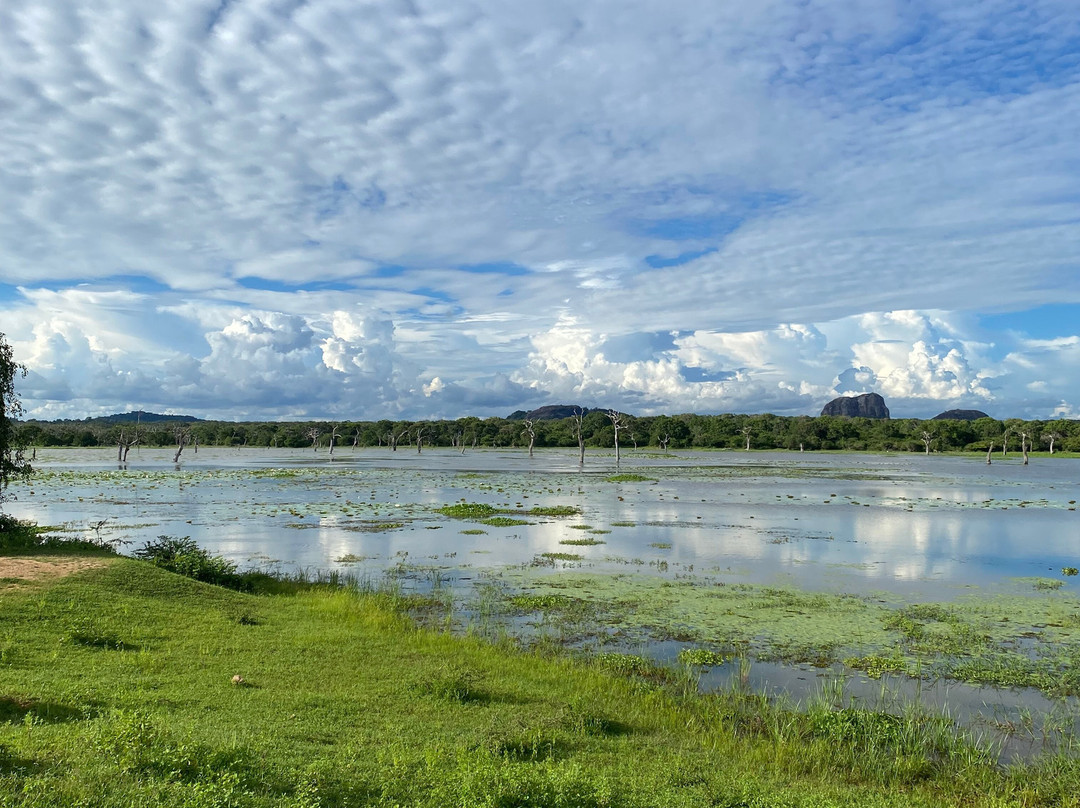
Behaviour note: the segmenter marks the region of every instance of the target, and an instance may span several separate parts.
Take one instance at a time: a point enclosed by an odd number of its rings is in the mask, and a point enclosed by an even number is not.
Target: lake
[[[492,619],[524,638],[556,634],[562,643],[598,650],[618,649],[672,661],[686,647],[718,648],[730,661],[701,671],[704,686],[724,686],[741,676],[753,685],[803,698],[827,676],[842,674],[850,698],[883,702],[918,697],[927,704],[947,704],[966,725],[986,728],[1011,755],[1046,743],[1046,732],[1026,715],[1053,716],[1058,736],[1075,733],[1075,692],[1065,673],[1080,656],[1080,604],[1069,568],[1080,566],[1079,459],[1036,457],[1025,467],[1018,455],[983,457],[755,452],[625,452],[617,466],[613,454],[591,451],[579,468],[576,451],[538,450],[531,460],[525,450],[339,449],[332,458],[325,450],[188,449],[177,467],[169,450],[135,449],[123,465],[112,450],[39,450],[31,483],[12,486],[7,512],[131,551],[159,535],[185,536],[241,565],[279,571],[347,570],[365,577],[394,576],[408,590],[439,591],[460,624]],[[479,503],[504,511],[495,524],[446,516],[438,509],[457,503]],[[523,593],[549,597],[550,608],[515,608],[512,598]],[[577,509],[570,517],[529,514],[558,506]],[[1023,685],[1005,690],[986,687],[993,683]]]

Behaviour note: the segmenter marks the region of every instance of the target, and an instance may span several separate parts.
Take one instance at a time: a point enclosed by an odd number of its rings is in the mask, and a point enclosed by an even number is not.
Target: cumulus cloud
[[[389,412],[503,406],[513,396],[598,396],[630,408],[813,410],[822,397],[870,383],[900,402],[985,402],[1036,412],[1070,412],[1068,346],[1054,351],[1013,336],[982,334],[969,313],[1080,300],[1074,135],[1080,128],[1079,22],[1067,0],[882,3],[877,0],[704,4],[690,0],[630,7],[612,0],[510,4],[477,0],[158,3],[47,0],[0,7],[0,315],[32,370],[41,408],[113,408],[133,397],[236,415],[344,411],[348,402]]]

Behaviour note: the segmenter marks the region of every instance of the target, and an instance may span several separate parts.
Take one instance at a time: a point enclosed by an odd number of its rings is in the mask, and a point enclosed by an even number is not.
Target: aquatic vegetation
[[[605,544],[604,540],[599,540],[591,538],[584,538],[580,539],[564,539],[559,541],[559,545],[584,546],[591,546]]]
[[[622,473],[607,477],[605,481],[614,483],[631,482],[657,482],[656,478],[654,478],[635,473]]]
[[[701,648],[687,648],[679,651],[678,658],[680,662],[686,665],[709,667],[723,665],[727,660],[724,655],[711,649]]]
[[[898,655],[885,656],[873,654],[859,657],[849,657],[844,660],[844,664],[850,668],[863,671],[871,678],[877,679],[886,673],[906,673],[907,665],[903,657]]]
[[[556,561],[580,561],[584,557],[578,554],[563,552],[544,552],[539,554],[540,557]]]
[[[490,526],[501,527],[525,526],[530,524],[528,521],[516,518],[504,516],[494,516],[486,518],[480,519],[480,523]]]
[[[673,545],[671,542],[652,542],[648,546],[658,549],[671,549]]]
[[[437,509],[439,513],[452,518],[461,519],[480,519],[490,517],[499,511],[493,506],[482,503],[455,503],[457,504],[443,506]]]
[[[486,535],[487,531],[477,528],[470,528],[468,529],[464,529],[458,532],[463,535]]]
[[[581,509],[575,506],[560,505],[554,506],[536,506],[525,511],[525,514],[531,516],[553,516],[557,517],[566,516],[572,516],[580,514]]]

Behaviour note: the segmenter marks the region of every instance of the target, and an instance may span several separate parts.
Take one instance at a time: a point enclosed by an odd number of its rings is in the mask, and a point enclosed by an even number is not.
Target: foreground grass
[[[733,692],[713,697],[681,696],[671,674],[619,660],[588,665],[558,657],[543,657],[419,628],[403,614],[409,603],[391,594],[336,587],[265,582],[263,594],[243,594],[190,580],[144,562],[116,557],[103,567],[49,582],[11,582],[0,590],[0,806],[699,806],[759,806],[1076,805],[1080,791],[1080,767],[1065,757],[1002,772],[957,738],[949,725],[924,715],[893,716],[818,704],[805,713],[784,710],[752,694]]]

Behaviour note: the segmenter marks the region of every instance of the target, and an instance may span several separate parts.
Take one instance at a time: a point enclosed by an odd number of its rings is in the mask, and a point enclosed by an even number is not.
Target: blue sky
[[[617,407],[634,412],[816,412],[835,395],[877,390],[896,416],[926,417],[952,407],[978,408],[998,417],[1079,417],[1080,408],[1080,14],[1073,1],[842,0],[637,4],[599,0],[560,2],[189,0],[167,3],[43,1],[0,5],[0,328],[31,373],[19,385],[29,416],[71,418],[140,408],[223,418],[426,418],[505,414],[551,402]]]

